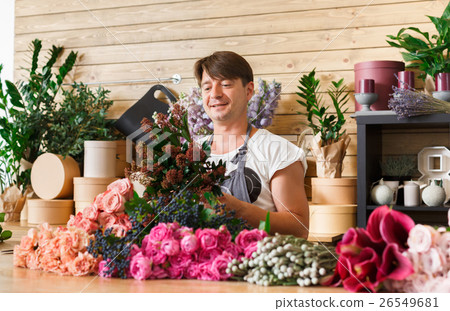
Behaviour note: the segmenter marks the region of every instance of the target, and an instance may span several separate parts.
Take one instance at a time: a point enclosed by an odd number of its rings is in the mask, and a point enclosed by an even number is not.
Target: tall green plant
[[[114,131],[113,120],[106,119],[107,111],[112,105],[113,101],[107,99],[110,91],[100,87],[94,92],[87,86],[81,83],[74,83],[70,90],[63,90],[63,101],[60,103],[51,103],[48,128],[43,138],[43,150],[47,152],[56,153],[64,156],[71,155],[77,162],[81,163],[83,159],[85,140],[115,140],[123,137]]]
[[[42,48],[42,44],[41,40],[36,39],[31,43],[31,48],[33,52],[32,57],[31,68],[26,70],[29,72],[28,80],[19,82],[18,87],[10,81],[6,81],[7,91],[10,96],[10,101],[13,106],[19,108],[13,111],[12,118],[19,128],[21,135],[28,138],[27,145],[27,149],[23,156],[26,161],[33,162],[39,156],[43,137],[47,128],[49,121],[49,116],[48,112],[52,110],[52,106],[66,76],[72,69],[75,63],[77,57],[77,53],[71,51],[55,75],[52,71],[53,68],[63,52],[63,47],[52,46],[49,52],[47,61],[40,72],[38,70],[39,55]]]
[[[429,32],[423,32],[416,27],[401,28],[396,36],[390,35],[386,36],[394,41],[387,40],[388,45],[398,48],[404,49],[408,52],[401,52],[403,59],[408,63],[407,68],[417,68],[424,72],[418,76],[424,80],[427,74],[434,78],[435,74],[445,72],[450,72],[450,3],[448,3],[441,17],[427,16],[435,26],[437,34],[430,36]],[[418,34],[423,38],[416,38],[406,32],[409,31]]]
[[[43,67],[39,70],[39,57],[42,47],[42,42],[37,39],[31,42],[30,48],[32,53],[30,68],[25,70],[29,73],[26,81],[18,81],[17,85],[5,79],[6,94],[0,79],[1,90],[0,101],[0,134],[3,139],[1,143],[0,160],[2,173],[1,178],[1,185],[2,189],[12,183],[22,186],[22,191],[26,191],[26,187],[30,182],[30,169],[19,174],[22,158],[32,163],[40,155],[44,135],[48,127],[51,109],[60,90],[64,79],[74,66],[77,56],[75,52],[71,51],[62,64],[58,69],[54,69],[62,54],[64,48],[54,46],[49,50],[47,60]]]
[[[299,81],[300,85],[298,88],[300,92],[295,93],[303,99],[296,101],[306,108],[306,112],[297,112],[298,114],[305,115],[308,121],[307,125],[313,130],[314,135],[319,133],[322,141],[322,146],[329,145],[340,140],[340,138],[346,131],[342,129],[346,121],[344,114],[349,108],[343,109],[349,99],[348,91],[343,79],[336,82],[332,80],[332,85],[327,91],[333,103],[335,109],[335,113],[330,113],[329,110],[330,107],[323,104],[320,92],[320,80],[315,78],[315,69],[308,74],[303,75]]]

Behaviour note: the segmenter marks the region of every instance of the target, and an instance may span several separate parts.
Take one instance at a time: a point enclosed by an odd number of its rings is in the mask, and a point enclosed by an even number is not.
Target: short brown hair
[[[201,85],[202,76],[205,70],[210,77],[217,79],[235,79],[240,78],[244,86],[253,80],[253,72],[251,67],[247,61],[241,56],[236,53],[229,51],[218,51],[197,61],[194,66],[194,73],[199,85]]]

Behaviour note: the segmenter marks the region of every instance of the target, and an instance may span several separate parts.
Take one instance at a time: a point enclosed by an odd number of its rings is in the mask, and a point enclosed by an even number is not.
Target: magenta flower
[[[414,273],[414,269],[412,264],[410,260],[400,252],[398,244],[390,243],[385,249],[382,256],[382,263],[378,271],[377,275],[377,279],[381,282],[385,280],[385,279],[402,280]]]
[[[403,213],[394,210],[390,210],[385,216],[382,220],[380,226],[380,232],[383,239],[386,243],[394,243],[398,245],[400,250],[404,250],[408,248],[407,243],[409,232],[415,225],[414,221],[407,215]]]
[[[390,210],[387,205],[385,205],[377,208],[371,213],[368,220],[366,230],[367,228],[367,231],[371,237],[375,242],[382,242],[382,238],[380,230],[380,225],[383,218],[388,214]]]
[[[141,252],[132,257],[130,264],[130,273],[135,279],[140,280],[144,280],[150,277],[152,269],[152,263],[150,259],[145,256]]]

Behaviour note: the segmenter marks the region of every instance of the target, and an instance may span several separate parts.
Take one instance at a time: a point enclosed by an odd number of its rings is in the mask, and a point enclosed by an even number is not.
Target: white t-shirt
[[[306,157],[303,150],[287,140],[264,129],[260,129],[248,140],[248,150],[246,158],[245,175],[251,203],[259,207],[268,211],[276,211],[275,205],[273,201],[270,189],[270,182],[275,172],[285,168],[297,161],[301,161],[305,174],[307,169]],[[233,164],[231,161],[238,151],[240,147],[226,154],[212,154],[208,160],[217,163],[221,160],[226,161],[226,175],[230,174],[237,168],[237,164]]]

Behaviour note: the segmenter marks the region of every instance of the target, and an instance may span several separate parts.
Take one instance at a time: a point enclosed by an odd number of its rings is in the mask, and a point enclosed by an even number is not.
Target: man
[[[308,234],[309,220],[309,209],[304,187],[304,176],[306,169],[305,155],[302,150],[286,140],[265,130],[257,129],[249,125],[247,118],[247,104],[253,95],[254,87],[252,69],[246,60],[234,52],[220,51],[197,61],[194,67],[195,75],[201,88],[204,108],[214,124],[214,135],[210,137],[211,147],[211,160],[217,162],[221,159],[227,162],[227,174],[231,177],[223,183],[224,196],[219,198],[225,205],[227,209],[236,211],[236,216],[247,220],[250,226],[258,227],[260,221],[266,219],[266,213],[270,212],[271,233],[290,234],[306,238]]]

